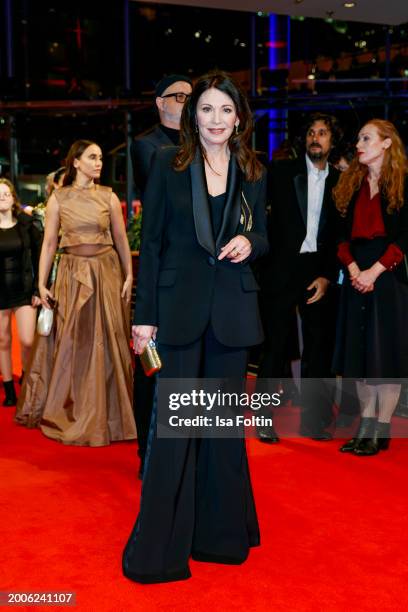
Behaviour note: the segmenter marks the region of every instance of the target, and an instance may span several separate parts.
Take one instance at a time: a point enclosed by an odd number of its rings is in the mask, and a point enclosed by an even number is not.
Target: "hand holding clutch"
[[[157,372],[162,368],[162,363],[159,355],[157,349],[155,341],[151,339],[147,344],[140,356],[141,363],[146,376],[151,376]]]
[[[42,306],[37,322],[37,331],[39,335],[44,336],[49,336],[51,332],[53,325],[54,316],[54,312],[52,309]]]

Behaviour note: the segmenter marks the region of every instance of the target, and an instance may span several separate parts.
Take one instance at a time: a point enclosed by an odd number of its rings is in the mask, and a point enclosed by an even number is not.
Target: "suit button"
[[[215,258],[211,256],[209,256],[208,259],[208,264],[212,266],[214,266],[216,262]]]

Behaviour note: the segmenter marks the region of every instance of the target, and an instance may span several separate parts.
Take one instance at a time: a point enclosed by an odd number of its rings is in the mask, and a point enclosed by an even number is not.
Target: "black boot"
[[[262,442],[267,443],[279,443],[279,438],[277,433],[273,426],[264,425],[262,426],[257,426],[256,431],[258,439]]]
[[[279,438],[277,433],[272,424],[268,424],[256,425],[256,433],[257,437],[261,442],[268,443],[275,443],[279,442]],[[268,422],[272,423],[272,414],[266,412],[260,415],[270,420]]]
[[[3,384],[5,392],[5,399],[3,403],[3,406],[15,406],[17,401],[17,397],[15,391],[13,379],[8,381],[3,381]]]
[[[386,450],[389,448],[390,440],[390,423],[377,422],[372,438],[363,440],[358,447],[354,449],[354,454],[361,456],[369,456],[377,454],[381,450]]]
[[[340,452],[353,452],[366,440],[371,439],[374,434],[375,426],[377,421],[375,417],[361,417],[360,423],[358,431],[355,437],[348,441],[340,448]]]

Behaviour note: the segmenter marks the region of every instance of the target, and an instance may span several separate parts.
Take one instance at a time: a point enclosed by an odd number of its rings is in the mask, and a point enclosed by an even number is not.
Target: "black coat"
[[[263,291],[267,293],[279,293],[290,284],[297,266],[299,253],[307,232],[307,213],[308,179],[306,161],[304,157],[300,159],[276,161],[271,163],[268,170],[268,203],[270,207],[270,213],[268,223],[268,234],[270,249],[268,256],[263,259],[259,272]],[[317,238],[317,251],[318,255],[317,274],[335,282],[338,269],[336,258],[336,211],[332,196],[332,190],[338,179],[338,172],[330,166],[326,180]]]
[[[257,182],[246,182],[234,158],[231,159],[227,185],[227,195],[222,223],[218,238],[214,240],[203,161],[199,153],[186,171],[178,172],[173,169],[172,164],[177,148],[159,150],[151,169],[144,197],[142,240],[134,323],[159,326],[159,342],[178,346],[191,343],[201,337],[210,321],[219,342],[230,347],[250,346],[262,342],[263,336],[257,301],[258,286],[248,263],[266,252],[268,248],[265,223],[266,181],[265,173]],[[246,235],[252,246],[252,256],[240,264],[217,260],[221,247],[238,234]]]
[[[400,282],[408,283],[408,270],[406,253],[408,253],[408,177],[405,182],[404,197],[404,204],[399,210],[395,210],[391,214],[387,212],[387,208],[388,204],[385,196],[381,194],[381,208],[387,241],[386,247],[392,243],[396,244],[404,254],[404,258],[400,264],[393,267],[393,271]],[[337,238],[338,243],[350,241],[351,237],[355,206],[359,191],[357,191],[353,196],[344,218],[339,215],[337,227],[338,231]]]
[[[132,164],[134,182],[138,192],[138,196],[142,197],[146,186],[153,157],[157,150],[163,147],[169,146],[173,146],[173,142],[158,125],[138,137],[131,143],[130,152]]]
[[[43,235],[34,222],[33,218],[22,211],[17,217],[17,223],[16,227],[22,241],[23,247],[23,284],[25,293],[38,294],[38,267]]]

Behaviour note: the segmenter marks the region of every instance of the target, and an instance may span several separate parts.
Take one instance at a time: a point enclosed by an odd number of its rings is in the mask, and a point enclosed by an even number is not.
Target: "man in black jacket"
[[[184,104],[192,90],[192,81],[186,76],[174,74],[163,77],[157,85],[155,92],[156,96],[155,100],[161,123],[136,138],[131,145],[131,156],[135,186],[143,206],[143,196],[154,154],[163,147],[178,145],[181,114]],[[134,380],[134,410],[138,436],[139,454],[141,461],[141,472],[142,474],[152,408],[155,377],[148,378],[144,374],[138,357],[136,357]]]
[[[165,77],[157,84],[155,92],[156,97],[155,101],[160,119],[160,123],[137,137],[133,142],[130,150],[132,162],[134,181],[139,197],[143,198],[143,194],[154,154],[161,147],[179,145],[179,135],[181,115],[185,101],[192,91],[192,83],[188,76],[173,74]]]
[[[331,434],[323,429],[332,420],[330,392],[323,385],[313,388],[306,379],[329,377],[335,334],[335,311],[330,283],[335,282],[337,273],[335,230],[335,208],[331,193],[338,179],[338,172],[328,164],[328,157],[342,134],[335,118],[328,115],[316,114],[311,116],[305,127],[305,154],[298,159],[272,162],[269,168],[269,190],[268,197],[271,207],[269,230],[270,252],[260,271],[261,291],[261,307],[266,338],[264,354],[260,365],[259,378],[283,379],[285,375],[285,360],[293,315],[297,307],[302,323],[303,347],[301,368],[302,376],[302,409],[301,434],[320,440],[331,439]],[[263,442],[276,442],[278,438],[273,428],[260,428],[257,433]]]

